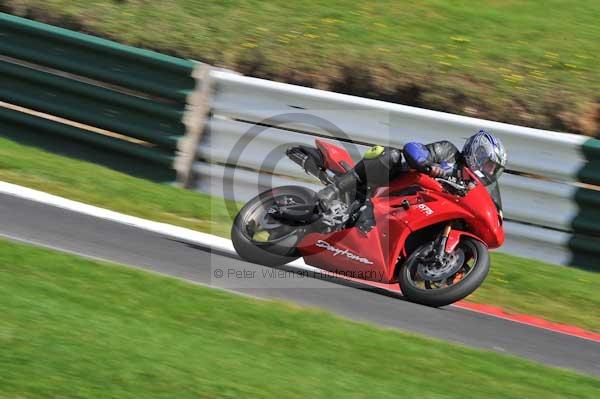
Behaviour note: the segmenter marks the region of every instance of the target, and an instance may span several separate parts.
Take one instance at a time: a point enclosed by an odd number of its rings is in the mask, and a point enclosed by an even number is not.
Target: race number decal
[[[417,205],[417,208],[427,216],[429,216],[433,214],[434,213],[432,209],[430,208],[425,204],[421,204]]]

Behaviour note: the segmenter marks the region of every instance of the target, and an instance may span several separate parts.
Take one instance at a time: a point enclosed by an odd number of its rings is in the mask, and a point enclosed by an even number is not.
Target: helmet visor
[[[504,170],[504,166],[495,161],[492,157],[491,151],[483,145],[477,149],[473,158],[475,162],[469,165],[484,182],[487,185],[497,181]]]
[[[505,168],[501,165],[488,158],[483,163],[480,170],[485,175],[488,180],[493,181],[497,181],[500,176],[503,172]]]

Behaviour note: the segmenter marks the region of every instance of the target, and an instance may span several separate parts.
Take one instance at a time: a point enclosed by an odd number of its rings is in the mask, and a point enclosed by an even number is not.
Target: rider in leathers
[[[374,225],[372,206],[369,198],[373,189],[384,186],[410,168],[434,177],[446,177],[455,176],[458,172],[462,158],[461,153],[450,141],[440,141],[425,145],[417,142],[407,143],[402,150],[396,148],[377,146],[371,148],[352,170],[341,176],[332,184],[320,191],[317,196],[323,209],[327,209],[331,201],[346,192],[354,193],[354,196],[362,206],[361,212],[356,224],[363,232],[368,232]]]
[[[462,152],[449,141],[439,141],[425,145],[417,142],[409,142],[401,149],[390,147],[376,146],[367,151],[362,159],[357,163],[355,167],[344,174],[335,178],[333,183],[321,190],[317,195],[319,203],[325,213],[333,202],[349,194],[352,199],[356,199],[361,210],[356,224],[365,234],[373,227],[374,222],[372,207],[369,199],[373,189],[379,187],[386,186],[394,179],[407,170],[413,169],[433,177],[449,178],[459,180],[466,156],[469,162],[476,162],[476,154],[480,154],[481,147],[486,147],[484,152],[488,153],[491,159],[495,160],[496,166],[490,165],[496,170],[503,169],[506,162],[506,153],[501,142],[491,134],[483,130],[468,139]],[[290,158],[306,157],[303,150],[307,147],[292,147],[287,152]],[[313,166],[308,164],[305,159],[302,163],[308,173]],[[482,145],[482,140],[487,141],[489,146]]]

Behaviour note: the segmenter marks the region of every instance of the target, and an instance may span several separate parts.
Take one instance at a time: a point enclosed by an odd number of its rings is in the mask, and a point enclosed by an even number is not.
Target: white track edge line
[[[0,193],[49,205],[86,215],[110,221],[127,225],[141,229],[198,244],[233,255],[237,256],[231,240],[221,237],[186,228],[149,220],[121,213],[71,200],[55,195],[6,182],[0,180]],[[287,264],[295,268],[308,271],[319,271],[319,269],[306,265],[302,259],[299,259]]]

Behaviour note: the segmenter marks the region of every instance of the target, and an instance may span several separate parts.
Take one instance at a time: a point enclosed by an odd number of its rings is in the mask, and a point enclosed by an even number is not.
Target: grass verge
[[[104,167],[52,154],[0,138],[0,180],[18,184],[120,212],[149,219],[178,225],[227,237],[231,223],[223,200],[165,185],[161,185],[116,172]],[[493,253],[492,258],[493,266],[487,280],[475,294],[469,297],[470,301],[500,306],[509,311],[536,315],[552,321],[576,325],[600,333],[600,289],[600,274],[569,268],[557,267],[540,262],[503,254]]]
[[[227,2],[217,1],[177,0],[166,2],[94,0],[5,0],[4,9],[18,14],[109,37],[119,41],[228,67],[251,75],[463,114],[540,127],[600,134],[600,108],[596,84],[600,79],[599,59],[600,49],[600,3],[596,0],[579,0],[576,7],[562,0],[500,2],[496,0],[472,1],[431,0],[416,2],[385,0],[356,2],[349,0],[294,1],[274,0],[267,2],[252,0]]]
[[[131,215],[190,228],[223,236],[229,236],[230,220],[223,200],[213,200],[210,196],[129,176],[95,164],[53,154],[0,137],[0,180],[20,185]]]
[[[42,398],[47,397],[192,398],[285,397],[289,398],[374,397],[397,397],[399,391],[405,397],[464,398],[467,391],[469,397],[520,398],[595,398],[600,388],[600,380],[494,353],[464,348],[456,345],[348,321],[320,311],[295,308],[287,304],[251,299],[115,265],[87,260],[74,256],[0,240],[0,310],[0,358],[3,364],[0,376],[0,397]],[[431,380],[431,373],[435,373],[435,384]]]

